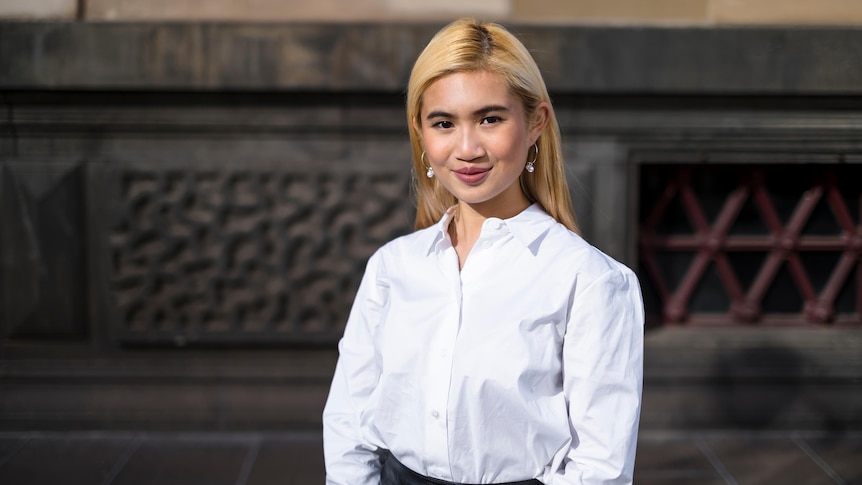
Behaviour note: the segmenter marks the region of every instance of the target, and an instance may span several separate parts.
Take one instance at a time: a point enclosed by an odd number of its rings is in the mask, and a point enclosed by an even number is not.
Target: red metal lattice
[[[640,256],[642,266],[651,280],[662,304],[663,320],[668,323],[679,323],[689,319],[689,306],[693,293],[711,264],[731,302],[725,321],[752,323],[763,320],[762,304],[766,293],[775,282],[780,269],[785,265],[803,301],[802,318],[786,318],[787,321],[805,321],[809,323],[827,323],[835,320],[835,301],[856,267],[855,316],[851,321],[859,323],[862,312],[862,225],[854,221],[832,173],[817,181],[801,196],[785,225],[782,221],[765,185],[763,170],[751,170],[741,184],[727,196],[713,223],[709,222],[692,185],[691,168],[680,167],[667,181],[663,190],[642,224],[640,231]],[[840,253],[840,259],[818,294],[799,256],[806,251]],[[763,252],[766,257],[748,288],[743,288],[728,258],[730,251]],[[657,254],[662,251],[693,253],[694,257],[676,288],[669,288],[666,275],[658,263]],[[824,198],[840,229],[840,234],[823,236],[803,235],[803,231],[819,202]],[[764,235],[731,235],[730,230],[743,207],[750,200],[769,232]],[[657,228],[676,199],[694,230],[694,234],[657,234]],[[862,196],[859,196],[859,212],[862,216]]]

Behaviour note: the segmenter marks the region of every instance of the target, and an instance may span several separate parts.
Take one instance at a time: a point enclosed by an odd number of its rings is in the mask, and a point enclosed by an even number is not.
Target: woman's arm
[[[563,386],[568,402],[570,430],[572,434],[572,444],[562,467],[554,478],[553,484],[627,484],[632,482],[641,403],[643,366],[643,305],[639,284],[635,275],[628,268],[619,267],[576,289],[563,346]]]
[[[380,484],[381,450],[365,440],[362,431],[363,417],[368,411],[367,407],[368,401],[377,385],[380,373],[375,350],[374,336],[383,314],[388,294],[387,289],[378,282],[378,258],[376,254],[369,261],[349,316],[344,335],[339,344],[339,357],[323,416],[324,453],[326,469],[326,484],[331,485],[363,485]]]

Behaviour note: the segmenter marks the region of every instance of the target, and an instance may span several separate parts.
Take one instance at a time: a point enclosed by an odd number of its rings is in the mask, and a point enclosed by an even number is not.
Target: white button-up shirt
[[[463,483],[487,484],[537,478],[545,484],[630,483],[632,479],[642,392],[643,308],[638,281],[632,271],[588,244],[534,205],[509,220],[487,218],[462,270],[447,231],[451,216],[447,215],[436,225],[389,242],[370,258],[339,346],[340,355],[323,416],[327,484],[379,484],[381,457],[387,450],[406,466],[423,475]]]

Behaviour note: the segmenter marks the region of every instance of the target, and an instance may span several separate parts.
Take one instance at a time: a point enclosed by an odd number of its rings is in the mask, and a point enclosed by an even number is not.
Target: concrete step
[[[0,430],[239,430],[318,430],[337,355],[333,348],[279,349],[124,349],[107,357],[84,347],[64,346],[48,349],[42,345],[32,348],[6,345],[0,367]],[[641,429],[808,429],[819,430],[862,429],[862,330],[835,328],[699,328],[673,327],[647,331],[645,342],[644,396]]]
[[[325,474],[320,433],[296,432],[218,432],[196,433],[112,432],[0,432],[0,483],[7,485],[124,485],[176,483],[186,485],[302,485],[323,483]],[[687,484],[862,483],[862,433],[788,432],[764,432],[655,431],[640,433],[635,470],[635,484]]]

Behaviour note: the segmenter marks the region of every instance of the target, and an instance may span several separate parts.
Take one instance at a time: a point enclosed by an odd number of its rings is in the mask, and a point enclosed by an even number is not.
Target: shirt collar
[[[518,214],[508,219],[502,220],[518,241],[526,247],[530,248],[556,221],[543,210],[539,205],[534,203]],[[448,227],[454,215],[454,206],[447,210],[438,222],[431,229],[431,236],[428,241],[428,250],[429,254],[439,247],[439,243],[448,238]],[[530,249],[535,253],[535,248]]]

